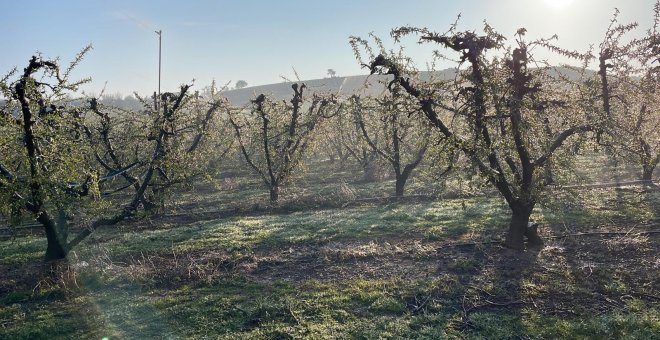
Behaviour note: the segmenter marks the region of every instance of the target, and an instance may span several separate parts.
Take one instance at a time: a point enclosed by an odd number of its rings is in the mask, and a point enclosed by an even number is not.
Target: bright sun
[[[562,9],[567,7],[574,1],[572,0],[543,0],[546,4],[553,8],[560,9]]]

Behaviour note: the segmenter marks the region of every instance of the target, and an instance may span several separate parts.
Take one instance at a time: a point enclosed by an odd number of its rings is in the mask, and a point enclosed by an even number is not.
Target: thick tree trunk
[[[61,235],[58,232],[57,226],[53,220],[49,218],[48,214],[41,213],[37,219],[44,227],[46,235],[47,241],[47,247],[45,257],[46,260],[53,260],[62,259],[66,257],[68,252],[66,245],[66,240],[62,239]]]
[[[270,189],[270,199],[271,203],[275,203],[278,201],[279,195],[279,185],[277,184],[271,184]]]
[[[404,193],[405,185],[409,176],[402,174],[396,176],[395,191],[395,196],[398,197],[403,197]]]
[[[525,237],[527,238],[530,245],[542,245],[543,243],[540,237],[538,236],[537,225],[533,224],[530,224],[529,220],[533,209],[533,205],[531,206],[519,205],[512,209],[512,215],[508,233],[506,237],[505,244],[506,247],[519,250],[523,250],[525,246]]]
[[[509,248],[520,250],[524,250],[524,238],[525,232],[529,222],[529,218],[531,214],[524,211],[513,211],[509,227],[509,230],[505,242],[505,246]]]
[[[45,260],[51,260],[64,259],[67,255],[67,251],[65,247],[57,238],[52,236],[51,234],[47,232],[47,248],[45,256]]]

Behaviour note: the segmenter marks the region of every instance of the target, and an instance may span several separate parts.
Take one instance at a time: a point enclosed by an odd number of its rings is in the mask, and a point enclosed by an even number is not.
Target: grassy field
[[[327,173],[322,169],[310,169],[283,193],[285,201],[275,208],[267,204],[267,191],[245,174],[225,174],[215,187],[201,186],[199,191],[182,195],[165,215],[131,221],[118,227],[100,230],[73,252],[67,261],[46,264],[41,260],[46,243],[39,230],[18,233],[0,242],[0,339],[40,339],[251,338],[262,339],[321,338],[345,338],[594,339],[660,339],[660,190],[640,187],[572,189],[555,189],[547,193],[546,203],[537,208],[532,218],[541,223],[545,246],[520,253],[500,246],[508,221],[508,208],[497,195],[432,185],[421,179],[412,179],[408,193],[440,195],[436,198],[418,197],[397,202],[361,198],[388,195],[393,189],[393,182],[362,183],[351,179],[352,171]],[[586,174],[575,173],[575,178],[587,182]]]

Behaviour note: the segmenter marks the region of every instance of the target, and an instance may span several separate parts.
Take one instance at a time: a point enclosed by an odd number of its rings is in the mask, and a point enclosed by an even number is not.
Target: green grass
[[[434,202],[357,206],[351,206],[340,209],[326,209],[280,214],[223,218],[217,220],[197,222],[165,229],[129,231],[117,234],[115,230],[101,230],[92,238],[108,240],[101,244],[113,257],[131,254],[194,251],[214,249],[230,251],[239,251],[256,247],[285,247],[306,244],[322,244],[334,241],[362,240],[400,238],[412,238],[437,240],[457,238],[473,234],[489,237],[502,234],[506,229],[510,212],[499,198],[476,197],[463,199],[447,199]],[[634,193],[624,193],[626,204],[620,205],[610,204],[616,194],[601,192],[587,192],[572,202],[567,197],[559,204],[538,208],[532,218],[544,224],[567,224],[574,227],[622,221],[640,223],[658,218],[653,207],[656,198],[660,201],[657,191],[653,199]],[[17,240],[13,248],[7,250],[7,262],[16,256],[28,256],[16,247],[33,250],[28,258],[36,258],[43,243],[35,239],[27,243]],[[598,204],[597,199],[604,200],[604,204]]]
[[[299,338],[322,339],[349,338],[502,339],[589,339],[594,338],[659,339],[660,329],[656,266],[658,243],[656,236],[569,238],[551,239],[542,250],[519,253],[503,249],[495,242],[505,233],[510,213],[502,198],[485,195],[456,195],[463,198],[398,203],[368,202],[343,206],[340,199],[390,195],[392,181],[369,183],[350,181],[351,171],[325,174],[315,168],[285,190],[286,198],[280,207],[269,207],[266,190],[256,180],[239,176],[221,180],[219,192],[180,195],[176,213],[190,213],[189,218],[136,220],[116,228],[100,229],[74,251],[68,260],[49,272],[41,262],[46,242],[41,236],[19,236],[0,242],[0,339],[64,339],[235,338],[278,339]],[[660,219],[660,191],[594,189],[550,192],[531,217],[542,224],[542,235],[599,230],[640,232]],[[215,219],[201,213],[239,207],[251,211]],[[431,187],[412,179],[409,192],[433,191]]]
[[[536,210],[540,222],[549,223],[561,223],[578,226],[600,224],[615,223],[623,221],[642,223],[660,220],[660,191],[641,191],[633,189],[616,190],[611,188],[599,189],[561,191],[555,191],[547,194],[547,200],[540,204]]]
[[[657,306],[646,305],[634,299],[630,304],[637,303],[636,307],[625,312],[615,311],[596,316],[564,317],[541,315],[532,308],[522,308],[517,311],[477,311],[466,316],[462,311],[461,298],[466,289],[455,276],[435,279],[411,281],[403,279],[373,280],[354,280],[339,282],[308,281],[301,283],[276,282],[258,283],[238,278],[219,281],[209,285],[184,286],[174,290],[141,291],[134,287],[100,287],[72,300],[54,299],[42,304],[28,305],[13,304],[0,308],[0,318],[11,327],[0,329],[0,335],[6,338],[41,338],[102,337],[135,339],[173,337],[200,339],[211,337],[230,338],[441,338],[466,337],[472,339],[506,339],[524,335],[534,338],[580,338],[655,339],[660,331]]]
[[[467,233],[479,233],[492,230],[502,231],[501,226],[507,223],[508,213],[498,199],[480,198],[446,200],[435,202],[357,206],[351,206],[341,209],[324,209],[284,214],[232,217],[177,226],[165,229],[132,231],[128,230],[118,234],[115,230],[101,230],[94,235],[89,243],[97,243],[93,240],[105,240],[100,244],[113,256],[123,256],[131,254],[194,251],[214,249],[229,251],[238,251],[256,247],[284,247],[307,244],[323,244],[335,241],[352,241],[400,238],[428,238],[435,239],[459,237]],[[78,252],[87,253],[87,248],[81,247]]]
[[[0,329],[0,337],[4,339],[60,339],[83,338],[102,338],[104,333],[99,327],[104,325],[87,303],[88,299],[84,297],[78,297],[70,300],[53,298],[52,297],[45,301],[20,304],[16,303],[0,306],[0,319],[4,325]]]
[[[16,237],[9,240],[0,241],[0,264],[19,264],[32,261],[37,261],[43,258],[46,247],[46,239],[40,235],[38,236],[30,236]]]

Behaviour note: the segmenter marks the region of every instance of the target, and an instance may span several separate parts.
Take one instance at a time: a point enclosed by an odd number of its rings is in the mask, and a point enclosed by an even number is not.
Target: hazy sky
[[[154,31],[161,29],[163,33],[163,91],[174,90],[179,84],[196,79],[195,88],[207,87],[214,78],[219,84],[242,79],[252,86],[283,81],[280,76],[295,78],[292,68],[296,69],[301,79],[325,78],[328,68],[334,69],[339,76],[364,74],[355,60],[348,42],[349,35],[365,36],[372,31],[389,42],[389,31],[394,27],[404,25],[425,26],[443,33],[460,12],[460,30],[480,30],[485,19],[500,32],[510,37],[519,27],[527,27],[529,38],[559,36],[559,45],[571,49],[584,50],[601,40],[615,7],[619,8],[623,22],[637,21],[646,29],[651,25],[654,0],[476,0],[472,1],[410,0],[354,0],[316,1],[312,0],[170,1],[33,0],[29,1],[0,0],[0,23],[4,40],[0,57],[0,72],[4,74],[15,66],[22,68],[37,50],[48,57],[59,57],[67,63],[87,44],[92,44],[93,48],[76,72],[77,77],[92,77],[93,82],[84,88],[87,92],[98,93],[107,82],[107,93],[131,94],[134,90],[142,94],[149,94],[156,90],[158,75],[158,38]],[[411,46],[411,53],[418,53],[417,49]]]

